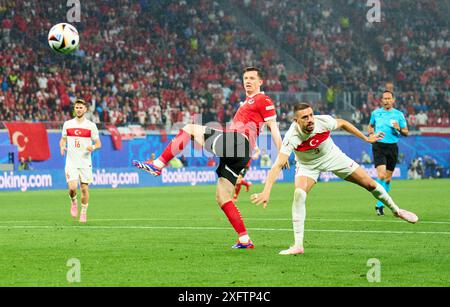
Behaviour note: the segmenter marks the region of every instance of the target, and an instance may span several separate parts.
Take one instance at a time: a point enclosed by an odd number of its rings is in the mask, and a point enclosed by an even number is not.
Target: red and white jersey
[[[312,166],[320,164],[328,159],[332,159],[343,152],[334,144],[330,136],[331,132],[337,128],[337,121],[332,117],[328,115],[318,115],[314,116],[315,123],[313,132],[309,134],[302,132],[297,123],[293,123],[283,139],[283,143],[280,152],[289,155],[294,151],[296,160],[299,163]]]
[[[91,168],[92,166],[91,153],[86,148],[91,145],[93,145],[93,142],[99,138],[99,133],[96,124],[86,119],[79,123],[76,118],[64,122],[62,133],[62,137],[67,139],[67,144],[66,167],[79,168]]]
[[[229,126],[228,131],[235,131],[246,135],[249,139],[251,147],[253,149],[256,143],[256,139],[259,134],[262,127],[267,121],[276,120],[276,112],[275,107],[272,101],[264,92],[260,92],[251,96],[248,96],[244,102],[242,102],[234,117],[230,127]]]

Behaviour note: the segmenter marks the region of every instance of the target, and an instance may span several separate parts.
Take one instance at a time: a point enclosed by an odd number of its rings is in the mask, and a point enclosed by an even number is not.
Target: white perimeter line
[[[150,230],[155,229],[178,230],[230,230],[229,226],[226,228],[212,227],[181,227],[159,226],[87,226],[89,225],[81,226],[62,226],[53,225],[55,226],[37,225],[25,225],[19,226],[13,225],[9,226],[1,225],[0,229],[69,229],[82,229],[86,230],[105,229],[128,229],[133,230],[138,229],[148,229]],[[321,232],[344,233],[362,233],[385,234],[429,234],[450,235],[450,232],[432,232],[398,231],[377,231],[355,230],[341,230],[323,229],[306,229],[305,232]],[[249,230],[260,231],[271,231],[292,232],[292,229],[288,229],[262,228],[249,228]]]
[[[385,220],[381,219],[377,220],[370,220],[348,219],[328,219],[324,218],[314,219],[308,219],[307,217],[306,222],[310,221],[325,222],[364,222],[387,223],[406,223],[403,221],[395,219]],[[106,221],[157,221],[190,221],[194,220],[194,218],[187,219],[183,218],[183,219],[174,218],[170,219],[152,218],[126,218],[122,219],[91,219],[88,221],[99,221],[97,222]],[[16,221],[0,221],[0,224],[9,223],[23,223],[46,222],[54,222],[54,220],[20,220]],[[245,218],[245,220],[264,221],[291,221],[291,218]],[[420,221],[419,219],[419,224],[449,224],[450,226],[450,221]],[[210,221],[212,218],[205,218],[199,219],[195,218],[195,222],[196,221]]]

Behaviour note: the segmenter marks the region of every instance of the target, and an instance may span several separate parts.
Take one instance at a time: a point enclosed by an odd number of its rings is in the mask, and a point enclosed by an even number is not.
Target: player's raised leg
[[[415,223],[418,221],[418,217],[413,213],[398,207],[390,196],[386,191],[384,187],[374,180],[367,174],[365,170],[360,167],[358,167],[352,174],[345,178],[346,181],[352,182],[361,186],[371,192],[374,197],[380,201],[385,205],[392,211],[394,215],[406,221],[411,223]]]
[[[68,182],[69,196],[71,200],[71,211],[70,209],[71,215],[72,217],[77,218],[78,216],[78,212],[77,193],[77,189],[78,181],[70,181]]]
[[[80,183],[81,193],[82,193],[81,202],[80,222],[82,223],[86,223],[87,221],[87,212],[89,199],[89,195],[88,184],[86,183]]]
[[[282,255],[287,255],[304,254],[303,238],[304,240],[304,224],[306,216],[306,203],[307,193],[311,190],[315,183],[315,182],[312,178],[304,176],[297,176],[295,179],[295,188],[293,201],[292,206],[292,219],[294,235],[294,244],[289,249],[280,251],[279,254]]]
[[[227,217],[232,226],[238,235],[238,242],[232,248],[250,249],[254,248],[253,242],[251,241],[244,223],[243,219],[239,210],[235,205],[232,199],[233,194],[235,189],[234,185],[227,178],[219,177],[217,185],[216,194],[216,200],[219,205]]]
[[[188,124],[181,129],[174,139],[171,140],[171,141],[163,151],[161,155],[155,160],[153,162],[133,160],[132,163],[133,165],[150,173],[155,176],[161,175],[162,169],[176,156],[183,151],[183,150],[189,143],[191,139],[203,146],[204,144],[204,135],[206,130],[206,126],[204,126],[193,124]]]

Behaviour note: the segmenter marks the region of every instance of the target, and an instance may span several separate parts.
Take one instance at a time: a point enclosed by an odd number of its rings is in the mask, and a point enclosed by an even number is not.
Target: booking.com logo
[[[52,181],[52,177],[50,174],[34,175],[16,175],[12,172],[8,173],[4,171],[3,175],[0,175],[0,189],[19,189],[24,192],[31,188],[50,188],[53,186]]]

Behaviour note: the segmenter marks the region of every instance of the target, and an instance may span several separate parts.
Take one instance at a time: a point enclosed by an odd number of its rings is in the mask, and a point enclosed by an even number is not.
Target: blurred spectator
[[[20,163],[18,167],[19,172],[21,170],[30,170],[29,164],[27,160],[26,161],[24,157],[21,157],[20,159]]]
[[[428,117],[422,109],[416,116],[416,125],[419,126],[424,126],[426,125],[428,121]]]
[[[359,109],[356,109],[354,113],[352,115],[352,122],[358,129],[362,129],[362,125],[363,115]]]
[[[361,161],[362,164],[371,164],[372,162],[371,158],[367,152],[363,150],[362,152]]]
[[[272,161],[270,157],[265,149],[263,149],[261,153],[260,163],[260,167],[263,168],[270,168],[272,165]]]
[[[180,156],[180,161],[181,161],[184,167],[188,167],[189,166],[188,161],[188,159],[183,155]]]

